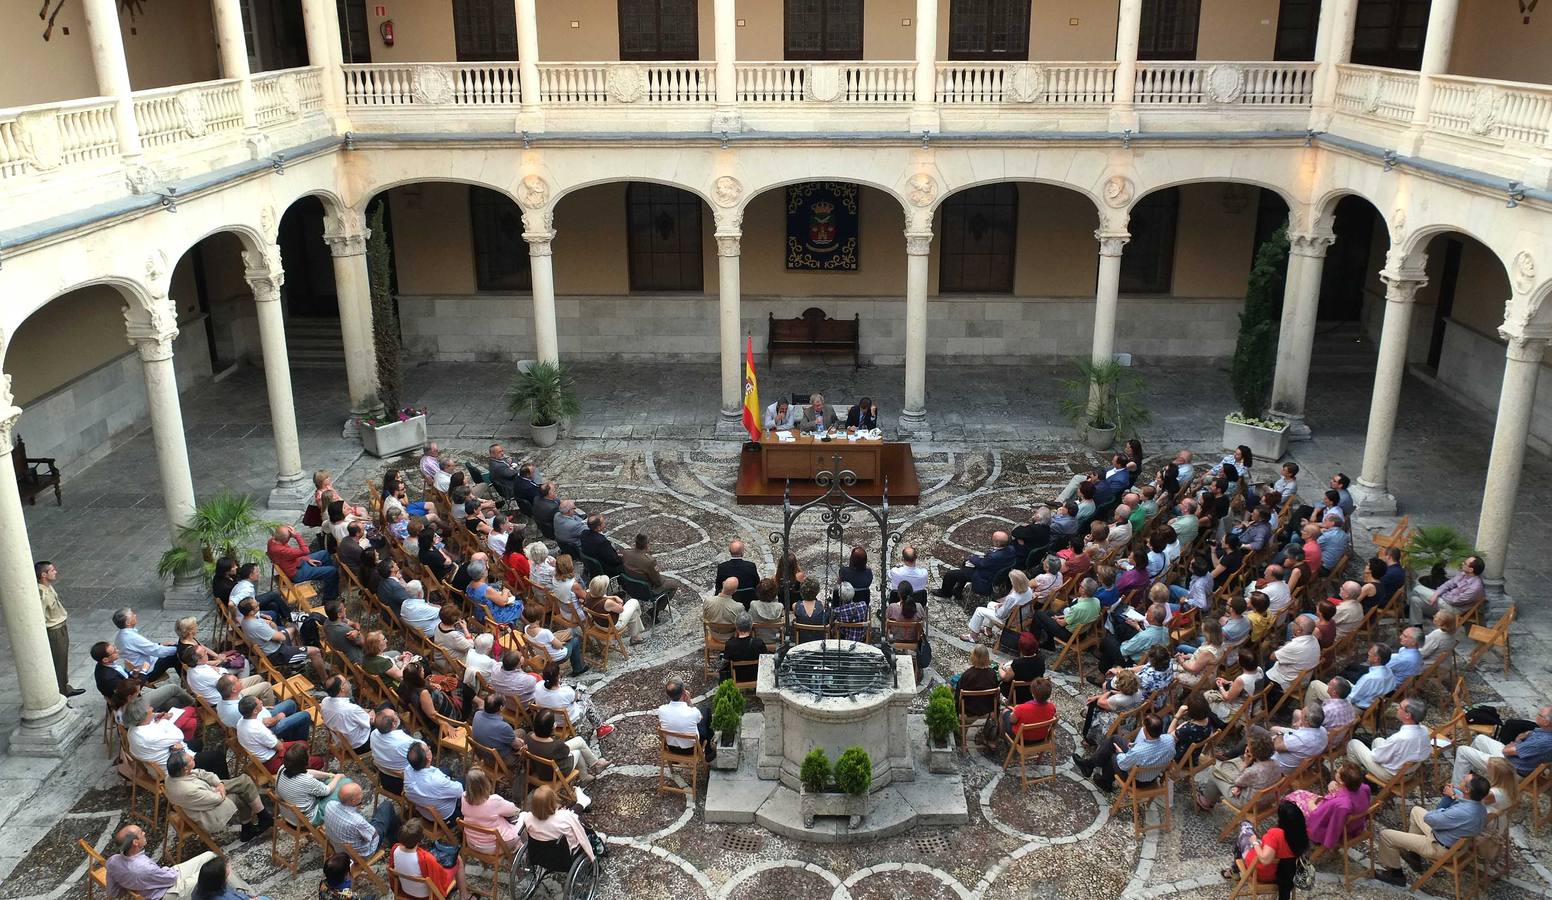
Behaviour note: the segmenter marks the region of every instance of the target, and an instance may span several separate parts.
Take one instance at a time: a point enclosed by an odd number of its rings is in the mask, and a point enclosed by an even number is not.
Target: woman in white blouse
[[[1459,640],[1458,629],[1458,618],[1454,612],[1446,609],[1440,609],[1433,618],[1436,628],[1428,634],[1420,648],[1420,653],[1425,664],[1431,664],[1440,653],[1452,653]]]
[[[1030,603],[1034,597],[1028,578],[1021,569],[1015,568],[1009,572],[1010,592],[1000,601],[991,601],[986,606],[977,608],[973,613],[968,624],[969,632],[961,636],[961,640],[970,643],[982,637],[991,637],[994,629],[1002,627],[1015,610]]]
[[[535,687],[534,698],[535,705],[557,711],[565,710],[574,729],[579,732],[592,732],[600,726],[602,721],[589,696],[561,681],[559,663],[553,660],[544,667],[540,683]]]

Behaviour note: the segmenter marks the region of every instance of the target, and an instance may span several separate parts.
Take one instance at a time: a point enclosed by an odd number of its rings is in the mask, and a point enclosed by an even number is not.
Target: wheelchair
[[[564,838],[551,841],[542,841],[529,838],[515,855],[509,880],[511,900],[529,900],[546,881],[553,880],[561,889],[560,896],[569,900],[592,900],[597,886],[598,863],[581,850],[571,851]]]

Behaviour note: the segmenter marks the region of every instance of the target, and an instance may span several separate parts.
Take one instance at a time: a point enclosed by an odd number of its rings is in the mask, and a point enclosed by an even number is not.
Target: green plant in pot
[[[959,730],[959,721],[952,696],[952,692],[940,685],[943,690],[942,695],[935,689],[927,705],[925,712],[925,722],[931,743],[934,748],[950,748],[952,736]]]
[[[1136,370],[1112,360],[1099,362],[1080,357],[1075,363],[1077,375],[1062,384],[1067,395],[1062,402],[1063,411],[1094,449],[1109,449],[1118,435],[1126,437],[1135,436],[1136,428],[1149,420],[1149,413],[1141,401],[1144,385],[1142,376]]]
[[[1285,228],[1280,228],[1258,248],[1248,281],[1245,305],[1239,316],[1239,330],[1230,370],[1230,382],[1239,409],[1225,416],[1224,447],[1249,446],[1257,458],[1278,459],[1287,451],[1288,421],[1267,417],[1268,402],[1274,378],[1280,326],[1280,309],[1286,276],[1289,244]]]
[[[805,756],[800,768],[799,778],[804,790],[811,794],[822,793],[828,786],[831,779],[831,765],[826,751],[821,747],[816,747]]]
[[[1446,569],[1458,566],[1468,557],[1474,554],[1474,547],[1462,534],[1445,524],[1417,527],[1403,552],[1405,563],[1416,572],[1427,570],[1429,574],[1418,579],[1427,587],[1436,587],[1446,579]]]
[[[541,361],[519,369],[508,392],[509,410],[516,416],[527,416],[532,430],[532,439],[537,446],[545,447],[553,445],[557,439],[560,423],[577,415],[580,409],[576,395],[574,379],[561,363],[552,361]]]
[[[228,556],[243,562],[259,559],[263,552],[255,545],[262,531],[273,529],[275,523],[259,518],[253,499],[247,495],[229,491],[223,491],[196,505],[194,516],[180,528],[178,544],[165,551],[157,564],[157,575],[174,577],[213,572],[215,559],[222,556]]]
[[[871,786],[873,765],[870,756],[864,747],[854,746],[842,752],[834,766],[834,778],[836,785],[841,792],[855,797],[867,794]]]
[[[721,681],[715,692],[712,709],[711,727],[719,736],[719,744],[724,747],[731,747],[737,742],[741,726],[741,720],[745,710],[745,698],[732,679]]]

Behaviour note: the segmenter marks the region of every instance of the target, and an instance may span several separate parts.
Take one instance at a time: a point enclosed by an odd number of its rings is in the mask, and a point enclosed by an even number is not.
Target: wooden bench
[[[767,347],[768,359],[773,359],[780,354],[807,354],[852,355],[855,368],[860,368],[860,315],[855,315],[852,321],[830,319],[820,308],[812,307],[805,310],[799,318],[778,320],[770,313]]]
[[[19,495],[31,505],[35,505],[37,495],[46,492],[51,486],[55,494],[57,505],[62,505],[61,486],[61,476],[56,464],[56,458],[31,458],[27,456],[24,442],[18,435],[15,439],[12,454]]]

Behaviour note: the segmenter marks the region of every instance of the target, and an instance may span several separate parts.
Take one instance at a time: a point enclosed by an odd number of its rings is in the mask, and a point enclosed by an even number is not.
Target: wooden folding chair
[[[623,629],[614,624],[606,612],[584,609],[587,617],[582,624],[582,644],[584,655],[590,641],[598,647],[598,664],[603,671],[608,671],[608,666],[610,651],[615,650],[626,659],[630,657]]]
[[[1071,657],[1074,662],[1077,679],[1082,680],[1084,676],[1084,653],[1096,651],[1099,645],[1098,629],[1099,620],[1070,629],[1069,639],[1060,642],[1060,652],[1051,667],[1053,671],[1059,669],[1064,661]]]
[[[998,723],[1001,704],[1000,688],[995,687],[983,690],[960,690],[957,694],[957,702],[960,727],[960,747],[963,752],[969,750],[968,733],[972,725],[989,719]],[[967,714],[965,707],[967,698],[988,698],[992,700],[991,709],[985,713],[974,715]]]
[[[527,792],[531,792],[539,786],[549,786],[567,803],[575,802],[576,795],[573,783],[580,775],[580,767],[575,767],[568,773],[562,774],[557,766],[551,760],[536,756],[525,748],[522,754],[526,769],[526,778]]]
[[[1315,670],[1311,668],[1303,671],[1293,680],[1274,706],[1267,713],[1267,719],[1275,720],[1282,708],[1291,702],[1294,708],[1302,706],[1304,696]]]
[[[370,881],[385,894],[393,896],[393,889],[388,880],[375,869],[376,865],[384,861],[388,854],[388,848],[382,845],[369,859],[364,857],[353,847],[348,844],[336,845],[331,841],[327,845],[330,850],[339,850],[345,852],[352,861],[352,878],[363,877]]]
[[[799,644],[814,641],[821,641],[827,639],[830,630],[828,625],[820,625],[808,624],[793,622],[793,627],[795,635],[794,643]]]
[[[1261,882],[1256,879],[1256,867],[1246,865],[1245,860],[1241,859],[1235,862],[1236,870],[1239,874],[1228,900],[1237,900],[1242,897],[1279,896],[1279,888],[1276,882]]]
[[[1365,770],[1365,778],[1375,790],[1376,802],[1387,803],[1390,797],[1396,797],[1399,801],[1402,824],[1409,822],[1409,799],[1414,787],[1418,787],[1423,783],[1425,772],[1423,765],[1425,761],[1414,761],[1403,765],[1402,769],[1395,771],[1390,779],[1381,779],[1372,772]]]
[[[1495,624],[1490,629],[1477,624],[1470,626],[1466,636],[1477,644],[1468,660],[1467,670],[1475,669],[1488,652],[1495,651],[1501,656],[1503,663],[1503,672],[1507,677],[1511,663],[1510,628],[1517,613],[1517,606],[1510,606]],[[1460,624],[1465,624],[1463,616]]]
[[[757,686],[759,659],[735,661],[729,664],[733,682],[740,691],[754,691]]]
[[[1552,819],[1552,803],[1544,813],[1541,802],[1543,797],[1552,797],[1552,765],[1543,763],[1519,780],[1520,802],[1529,799],[1531,808],[1530,819],[1533,833],[1539,833],[1539,828]]]
[[[1167,776],[1168,765],[1147,768],[1136,767],[1124,773],[1118,793],[1110,808],[1109,814],[1113,817],[1123,805],[1130,805],[1132,813],[1134,837],[1138,837],[1148,831],[1157,830],[1169,831],[1172,827],[1172,782]],[[1161,801],[1162,810],[1161,823],[1151,827],[1146,825],[1146,809],[1153,800]]]
[[[304,613],[310,613],[316,610],[315,602],[320,595],[315,582],[294,583],[279,566],[272,566],[279,593],[287,604]]]
[[[1279,800],[1283,793],[1283,781],[1279,781],[1250,795],[1243,804],[1236,806],[1230,796],[1224,796],[1220,801],[1231,814],[1219,833],[1219,840],[1227,840],[1238,827],[1241,821],[1247,821],[1255,828],[1260,822],[1274,814]]]
[[[161,773],[132,756],[129,752],[124,729],[119,725],[120,762],[117,768],[119,772],[129,783],[131,791],[128,812],[129,819],[145,821],[137,809],[138,794],[143,791],[150,796],[153,806],[152,814],[147,823],[153,830],[161,820],[161,807],[163,793]]]
[[[273,793],[271,797],[275,805],[274,825],[272,833],[271,850],[272,861],[296,875],[299,871],[301,858],[309,844],[317,846],[322,853],[326,854],[330,843],[322,829],[312,823],[309,817],[288,801]],[[283,855],[280,850],[280,837],[283,832],[292,839],[290,855]]]
[[[513,854],[507,850],[500,833],[490,828],[459,819],[457,827],[462,836],[460,855],[465,859],[479,863],[487,870],[490,880],[489,891],[476,889],[466,867],[466,884],[471,894],[486,896],[493,900],[499,900],[503,897],[502,882],[511,866]],[[477,838],[491,847],[489,851],[476,849],[471,838]]]
[[[1328,851],[1325,847],[1317,845],[1312,848],[1312,859],[1317,859],[1325,852],[1330,852],[1340,857],[1342,861],[1344,888],[1350,888],[1351,884],[1352,849],[1367,844],[1367,859],[1370,879],[1376,878],[1376,860],[1374,823],[1383,806],[1383,801],[1371,801],[1367,809],[1358,811],[1347,817],[1344,825],[1343,838],[1339,846]],[[1354,825],[1362,821],[1362,828],[1355,832]]]
[[[724,630],[718,629],[709,624],[703,622],[704,643],[703,648],[703,664],[704,672],[707,677],[715,677],[720,669],[720,657],[728,639],[733,636],[733,632],[729,626]]]
[[[429,900],[447,900],[447,896],[432,882],[426,878],[397,871],[393,866],[391,855],[388,859],[388,874],[391,887],[391,893],[394,898],[413,898],[420,897]],[[418,885],[422,893],[412,894],[406,891],[403,886],[406,883]]]
[[[675,793],[689,797],[692,807],[695,800],[700,769],[705,765],[704,750],[698,733],[670,732],[659,726],[658,730],[659,746],[659,774],[658,793]],[[681,753],[669,749],[669,737],[693,741],[692,751]],[[687,786],[681,786],[672,782],[672,771],[677,768],[688,771]]]
[[[83,839],[78,839],[77,843],[87,858],[87,879],[86,884],[87,900],[93,900],[95,888],[101,887],[107,897],[106,861],[93,845],[88,843]],[[144,900],[139,892],[127,891],[125,893],[130,900]]]
[[[1027,765],[1030,758],[1038,759],[1042,754],[1046,755],[1051,770],[1048,776],[1036,776],[1034,780],[1037,784],[1057,777],[1057,759],[1055,738],[1056,726],[1056,718],[1040,722],[1017,724],[1003,763],[1003,772],[1007,772],[1016,755],[1019,762],[1019,774],[1023,788],[1027,791],[1030,781]],[[1038,741],[1025,741],[1025,730],[1033,732],[1045,728],[1045,737]]]
[[[1478,837],[1460,839],[1426,869],[1411,886],[1411,892],[1420,893],[1423,886],[1440,872],[1448,872],[1453,883],[1456,898],[1471,897],[1470,893],[1462,894],[1463,877],[1469,873],[1474,876],[1476,869]]]
[[[1390,532],[1378,532],[1372,535],[1372,540],[1377,552],[1392,548],[1405,548],[1410,542],[1412,535],[1409,527],[1410,519],[1409,515],[1404,515]]]
[[[435,841],[441,841],[455,845],[459,842],[452,826],[448,823],[435,807],[425,806],[415,804],[411,807],[425,825],[427,837]]]

